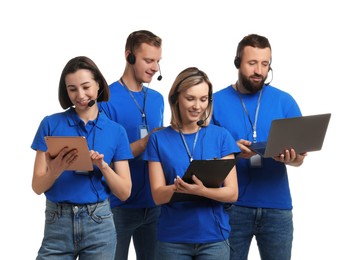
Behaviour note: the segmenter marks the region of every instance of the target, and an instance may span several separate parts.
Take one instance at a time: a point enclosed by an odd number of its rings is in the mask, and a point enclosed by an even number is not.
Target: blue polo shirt
[[[126,130],[130,144],[140,139],[140,128],[143,124],[148,126],[148,131],[151,132],[154,128],[163,127],[164,100],[163,96],[158,92],[150,88],[143,86],[143,91],[129,93],[129,92],[123,85],[116,81],[109,86],[110,92],[110,97],[109,101],[100,103],[103,111],[109,118],[121,124]],[[129,160],[129,164],[132,182],[132,188],[130,197],[125,201],[120,200],[114,195],[110,196],[111,207],[134,208],[150,208],[155,206],[150,190],[148,168],[147,162],[143,161],[143,153],[133,159]],[[142,117],[142,112],[144,112],[145,118]]]
[[[292,209],[292,201],[289,184],[286,165],[271,158],[262,158],[262,167],[251,167],[248,159],[240,158],[237,162],[237,168],[239,192],[239,198],[234,204],[241,206],[260,208]],[[217,125],[225,127],[231,134],[235,140],[244,139],[252,141],[253,127],[258,101],[259,93],[251,94],[239,94],[231,85],[213,94],[213,111],[212,122]],[[256,128],[257,134],[257,141],[267,141],[272,120],[276,119],[302,116],[299,106],[291,95],[270,85],[265,85],[263,91],[259,105],[259,110]],[[243,108],[242,101],[244,102],[247,112]]]
[[[89,149],[97,151],[104,155],[104,159],[109,165],[113,162],[123,160],[127,160],[133,158],[125,129],[119,124],[111,120],[101,112],[96,120],[90,121],[85,125],[76,113],[74,108],[70,108],[63,112],[44,117],[40,124],[31,146],[33,150],[47,151],[47,148],[44,137],[47,136],[85,136],[88,144]],[[110,196],[110,190],[100,170],[94,164],[94,171],[88,174],[80,174],[73,171],[64,171],[49,190],[45,192],[46,198],[53,202],[58,203],[89,204],[103,201]]]
[[[228,216],[223,207],[223,203],[212,200],[208,200],[204,202],[200,201],[180,202],[168,203],[161,205],[161,213],[158,222],[157,234],[158,240],[164,242],[187,243],[209,243],[222,241],[228,238],[230,230],[229,220]],[[180,133],[174,130],[170,126],[164,129],[151,134],[144,156],[144,160],[161,162],[164,175],[167,185],[173,184],[176,176],[182,177],[189,165],[190,161],[183,142]],[[205,160],[217,158],[221,158],[233,153],[239,153],[240,151],[233,138],[225,128],[212,125],[202,128],[199,132],[193,155],[194,160]],[[196,133],[191,134],[184,134],[185,140],[189,147],[193,147]]]

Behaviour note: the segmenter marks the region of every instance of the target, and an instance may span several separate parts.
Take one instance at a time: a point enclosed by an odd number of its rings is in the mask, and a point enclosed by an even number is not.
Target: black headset
[[[237,69],[241,68],[240,67],[240,65],[241,61],[239,56],[236,56],[234,60],[234,64]]]
[[[205,76],[203,72],[199,70],[195,73],[187,76],[186,77],[179,81],[175,88],[173,93],[170,98],[171,104],[175,104],[177,102],[179,94],[178,90],[180,86],[185,80],[195,76],[199,76],[203,77]],[[212,101],[212,85],[209,85],[209,91],[208,98],[210,104]]]
[[[237,69],[241,68],[240,67],[241,60],[239,56],[236,56],[234,60],[234,64]],[[272,60],[272,58],[269,64],[268,72],[270,71],[272,72],[272,76],[271,80],[267,83],[264,84],[266,85],[268,86],[272,81],[273,79],[273,70],[271,66]]]
[[[134,65],[136,62],[136,57],[133,52],[134,44],[134,39],[135,35],[132,35],[131,37],[130,48],[130,52],[126,59],[129,64]],[[160,75],[157,78],[157,79],[159,82],[162,78],[160,67],[159,63],[158,62],[159,71]],[[135,32],[134,34],[136,34]]]
[[[234,60],[234,64],[237,69],[238,69],[240,68],[241,60],[239,56],[236,56]],[[272,70],[271,66],[272,58],[269,64],[269,68],[268,71]]]
[[[130,36],[130,42],[129,42],[130,53],[127,57],[126,59],[129,64],[134,65],[136,61],[136,57],[133,52],[134,46],[134,38],[137,34],[137,32],[133,32]]]
[[[136,59],[135,55],[131,52],[127,57],[127,62],[132,65],[134,65],[136,61]]]
[[[129,64],[134,65],[136,61],[136,57],[132,52],[127,56],[127,60]],[[157,78],[157,79],[159,82],[162,78],[160,67],[159,62],[158,65],[160,75]]]

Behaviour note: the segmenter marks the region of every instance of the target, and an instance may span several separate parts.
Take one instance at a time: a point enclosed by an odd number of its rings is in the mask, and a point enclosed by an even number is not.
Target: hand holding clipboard
[[[193,184],[192,175],[194,175],[202,181],[203,185],[209,188],[216,188],[220,187],[227,176],[236,163],[236,159],[222,159],[218,160],[193,160],[190,164],[183,177],[182,178],[185,182]],[[189,194],[175,192],[171,198],[170,203],[180,201],[208,200],[209,199],[200,196]]]

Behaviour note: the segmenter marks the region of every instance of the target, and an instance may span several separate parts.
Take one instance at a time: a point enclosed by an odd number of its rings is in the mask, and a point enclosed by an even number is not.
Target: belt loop
[[[89,216],[93,216],[94,212],[96,209],[96,208],[102,203],[98,202],[93,204],[88,204],[86,205],[87,207],[88,212]]]

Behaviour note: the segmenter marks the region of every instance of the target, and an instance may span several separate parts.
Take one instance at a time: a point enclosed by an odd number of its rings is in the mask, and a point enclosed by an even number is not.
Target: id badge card
[[[145,125],[141,125],[139,126],[140,134],[140,138],[143,138],[148,135],[148,133],[147,126]]]
[[[258,168],[262,167],[262,157],[258,154],[255,155],[250,158],[250,167],[253,168]]]

